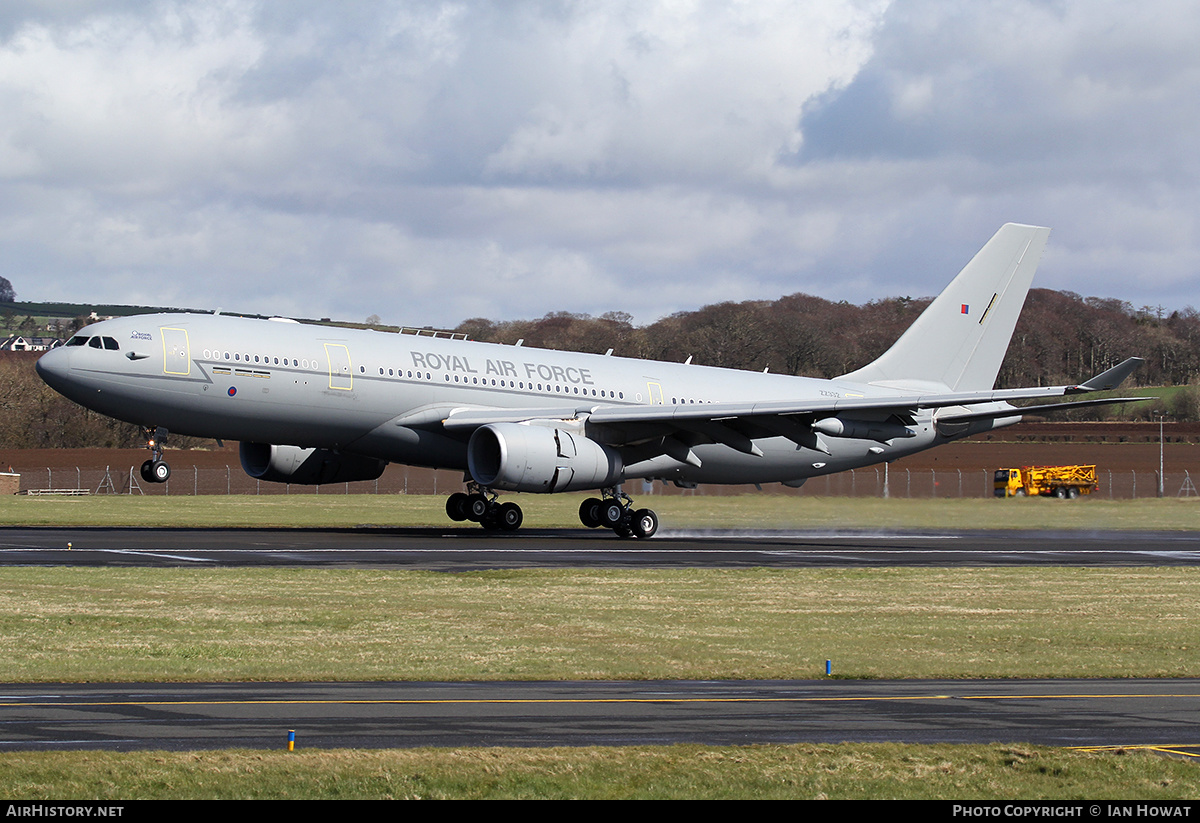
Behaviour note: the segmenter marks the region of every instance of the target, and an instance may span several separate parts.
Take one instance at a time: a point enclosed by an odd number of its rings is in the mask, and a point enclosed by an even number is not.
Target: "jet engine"
[[[388,463],[378,459],[341,453],[326,449],[301,448],[294,446],[241,442],[239,449],[242,467],[247,474],[256,479],[274,482],[314,485],[378,479]]]
[[[624,466],[617,450],[575,433],[555,427],[509,423],[493,423],[474,430],[468,445],[468,465],[472,478],[482,486],[503,490],[547,493],[602,488],[618,483]]]

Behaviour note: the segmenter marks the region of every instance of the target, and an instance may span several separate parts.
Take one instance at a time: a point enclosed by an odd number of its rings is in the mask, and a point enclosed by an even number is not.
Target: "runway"
[[[456,572],[479,569],[536,567],[671,568],[938,566],[1200,566],[1200,539],[1194,531],[1105,532],[996,530],[988,531],[739,531],[666,531],[650,541],[618,540],[611,532],[580,529],[526,530],[515,533],[488,532],[478,528],[236,529],[46,527],[38,528],[9,527],[0,529],[0,566],[310,566],[406,568]]]
[[[1034,743],[1058,746],[1148,748],[1188,755],[1200,754],[1200,680],[1044,681],[830,681],[466,683],[309,683],[0,685],[0,749],[131,749],[280,748],[293,728],[302,747],[524,746],[702,743],[711,745],[791,742]],[[652,541],[618,540],[609,533],[583,530],[528,530],[513,534],[470,529],[222,529],[13,527],[0,529],[0,566],[323,567],[404,568],[457,572],[478,569],[535,567],[624,568],[698,567],[1071,566],[1192,566],[1200,564],[1200,540],[1192,532],[862,531],[662,533]]]
[[[294,729],[299,748],[641,745],[683,743],[718,745],[814,742],[1023,743],[1086,748],[1147,748],[1183,755],[1200,754],[1200,680],[1043,681],[828,681],[461,683],[138,684],[117,686],[102,684],[5,686],[0,697],[0,750],[285,748],[288,731]]]

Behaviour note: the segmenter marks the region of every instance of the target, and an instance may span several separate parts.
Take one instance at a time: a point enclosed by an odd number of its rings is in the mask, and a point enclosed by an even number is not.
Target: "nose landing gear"
[[[144,481],[152,483],[164,483],[169,479],[171,472],[169,465],[162,459],[164,441],[168,433],[166,429],[159,427],[154,428],[143,426],[142,433],[147,442],[147,447],[152,453],[152,458],[144,462],[140,468],[140,475]]]

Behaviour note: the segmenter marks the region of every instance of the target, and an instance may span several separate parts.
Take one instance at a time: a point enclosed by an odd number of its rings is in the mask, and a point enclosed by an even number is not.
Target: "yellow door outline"
[[[662,405],[664,402],[662,388],[660,383],[647,381],[647,386],[649,403]]]
[[[190,372],[190,347],[187,333],[185,329],[160,327],[164,355],[163,370],[165,374],[188,376]]]
[[[347,346],[342,344],[333,344],[325,343],[324,347],[326,352],[329,369],[329,386],[332,389],[352,391],[353,380],[352,373],[352,365]]]

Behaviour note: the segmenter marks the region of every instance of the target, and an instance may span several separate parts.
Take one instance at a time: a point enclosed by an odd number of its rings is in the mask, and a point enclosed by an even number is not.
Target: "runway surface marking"
[[[1126,745],[1096,746],[1081,746],[1063,747],[1070,750],[1101,753],[1135,750],[1140,751],[1145,751],[1174,756],[1200,760],[1200,744],[1182,744]]]
[[[214,562],[212,558],[196,557],[158,552],[147,550],[115,549],[83,549],[86,551],[96,551],[105,553],[151,557],[173,560],[196,562]],[[77,547],[68,551],[76,551],[81,549]]]

